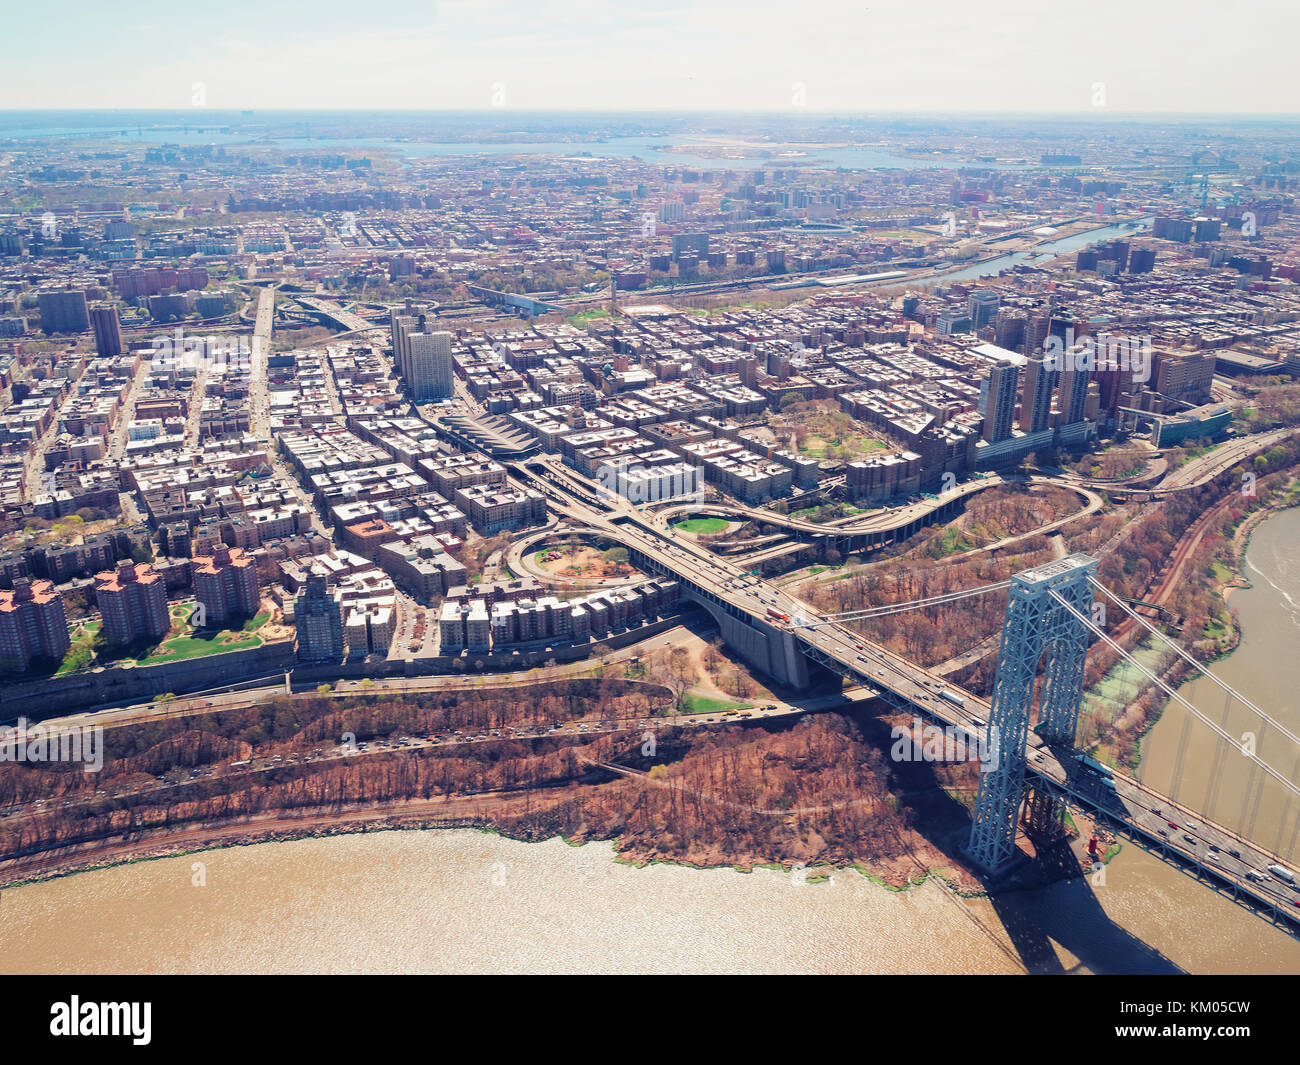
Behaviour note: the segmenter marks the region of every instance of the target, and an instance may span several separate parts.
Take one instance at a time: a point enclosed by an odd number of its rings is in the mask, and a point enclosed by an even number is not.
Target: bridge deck
[[[612,500],[609,511],[597,515],[550,484],[545,489],[552,500],[566,503],[564,510],[598,528],[604,528],[648,564],[757,628],[783,632],[798,641],[804,654],[834,671],[865,683],[897,707],[913,709],[946,725],[955,725],[982,742],[992,710],[988,702],[835,622],[804,628],[796,622],[816,619],[807,605],[797,598],[653,526],[625,501]],[[1026,749],[1026,771],[1040,783],[1123,832],[1156,848],[1165,858],[1180,862],[1268,915],[1294,935],[1300,935],[1300,883],[1293,887],[1266,873],[1270,864],[1286,865],[1280,857],[1123,773],[1114,773],[1113,791],[1071,751],[1055,751],[1031,730]],[[786,625],[769,615],[769,609],[789,616],[796,624]],[[963,702],[960,707],[939,695],[945,688]],[[1257,882],[1246,878],[1249,871],[1261,872],[1266,879]]]

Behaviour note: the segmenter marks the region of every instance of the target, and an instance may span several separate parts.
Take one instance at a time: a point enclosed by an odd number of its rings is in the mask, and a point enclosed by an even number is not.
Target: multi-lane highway
[[[684,582],[697,597],[723,603],[732,615],[744,617],[755,627],[794,638],[808,657],[877,691],[893,705],[912,708],[945,725],[958,727],[981,744],[989,743],[990,703],[833,621],[828,621],[794,596],[653,525],[624,500],[613,501],[600,513],[552,485],[549,493],[573,519],[603,530],[640,556],[642,563]],[[1029,777],[1144,846],[1197,871],[1197,876],[1277,919],[1284,919],[1289,932],[1300,930],[1300,875],[1296,886],[1269,871],[1270,866],[1286,867],[1280,857],[1122,773],[1103,775],[1089,768],[1073,750],[1055,749],[1030,732],[1025,765]]]

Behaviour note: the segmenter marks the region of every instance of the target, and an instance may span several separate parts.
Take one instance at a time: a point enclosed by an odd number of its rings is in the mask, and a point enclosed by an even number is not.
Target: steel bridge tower
[[[1020,809],[1025,793],[1025,752],[1039,662],[1046,657],[1037,731],[1047,743],[1074,746],[1089,635],[1087,628],[1051,595],[1055,592],[1086,617],[1091,616],[1093,596],[1090,578],[1095,578],[1097,561],[1088,555],[1076,554],[1014,575],[1009,593],[989,718],[990,746],[997,754],[995,768],[981,774],[968,849],[971,857],[989,872],[996,873],[1016,854],[1015,839]],[[1037,815],[1059,821],[1060,811],[1057,801],[1044,796],[1047,805]]]

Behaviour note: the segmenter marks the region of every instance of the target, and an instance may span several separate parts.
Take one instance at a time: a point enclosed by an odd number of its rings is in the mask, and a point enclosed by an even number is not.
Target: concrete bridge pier
[[[780,683],[796,690],[804,690],[811,686],[808,660],[803,654],[793,633],[755,619],[748,620],[734,616],[728,609],[705,596],[688,593],[688,597],[706,609],[718,624],[724,643],[750,666]]]

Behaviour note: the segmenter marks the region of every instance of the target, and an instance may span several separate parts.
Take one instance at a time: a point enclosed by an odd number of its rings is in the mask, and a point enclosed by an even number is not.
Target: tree
[[[172,703],[176,700],[176,696],[174,693],[168,692],[156,695],[153,699],[153,702],[158,705],[164,705]]]
[[[333,690],[332,685],[328,683],[323,683],[317,686],[316,691],[318,695],[329,695]]]

